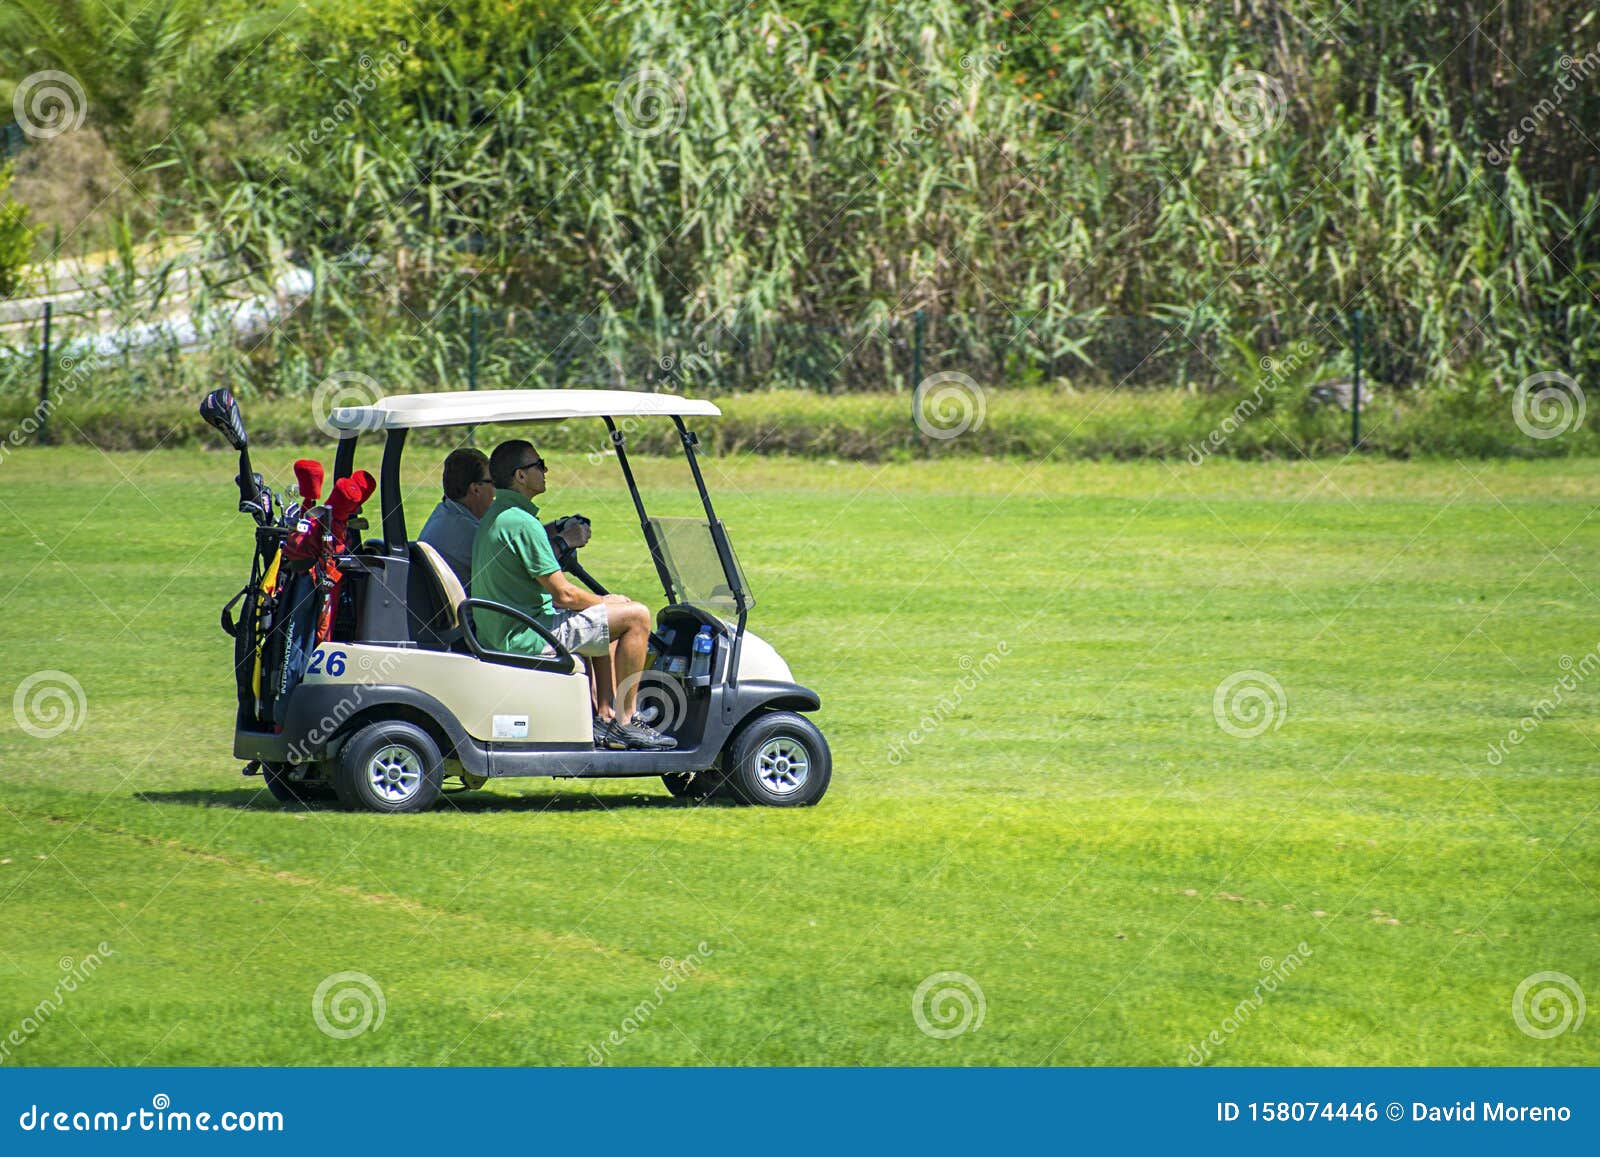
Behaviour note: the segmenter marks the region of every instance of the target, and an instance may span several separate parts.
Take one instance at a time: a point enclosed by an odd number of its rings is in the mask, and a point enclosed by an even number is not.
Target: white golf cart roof
[[[335,407],[330,414],[330,424],[335,430],[364,431],[509,422],[633,416],[718,416],[721,411],[709,401],[684,398],[676,395],[623,390],[560,390],[528,389],[446,392],[390,396],[368,406]]]

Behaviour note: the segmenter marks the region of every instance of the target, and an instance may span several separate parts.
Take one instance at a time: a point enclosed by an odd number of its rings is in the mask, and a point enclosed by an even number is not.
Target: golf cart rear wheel
[[[263,763],[261,767],[263,782],[275,799],[284,804],[326,802],[335,799],[335,792],[332,785],[323,780],[299,778],[308,774],[315,776],[315,769],[308,769],[285,763]]]
[[[660,777],[670,794],[677,798],[699,802],[710,799],[718,794],[725,784],[725,780],[721,772],[714,770],[704,770],[697,772],[671,773]]]
[[[424,811],[437,801],[442,790],[443,758],[435,742],[421,727],[402,721],[378,721],[362,728],[354,734],[341,750],[335,784],[341,802],[349,809],[391,813]]]
[[[724,764],[731,793],[744,803],[781,807],[801,807],[816,804],[826,792],[831,776],[831,754],[821,731],[806,718],[793,712],[779,711],[760,716],[740,729],[726,750]]]

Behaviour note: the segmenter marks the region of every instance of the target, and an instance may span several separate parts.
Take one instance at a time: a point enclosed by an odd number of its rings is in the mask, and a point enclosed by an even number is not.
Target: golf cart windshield
[[[721,614],[738,615],[738,607],[719,558],[710,523],[705,519],[670,517],[650,517],[650,522],[673,588],[673,601],[700,607]],[[742,569],[729,542],[729,550],[747,609],[755,603]]]

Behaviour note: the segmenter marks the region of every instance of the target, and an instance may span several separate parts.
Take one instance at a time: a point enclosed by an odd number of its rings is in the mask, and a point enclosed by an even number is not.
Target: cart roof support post
[[[350,476],[353,472],[354,456],[358,435],[352,432],[347,434],[342,434],[337,444],[334,463],[334,482]],[[330,495],[332,491],[331,484],[329,489]]]
[[[387,430],[381,466],[380,489],[382,524],[385,546],[391,555],[406,556],[409,548],[404,515],[400,476],[401,459],[408,430],[404,428]]]
[[[672,419],[678,430],[707,518],[710,531],[729,589],[733,595],[738,616],[736,631],[729,661],[727,683],[730,688],[736,686],[738,667],[746,625],[748,608],[746,596],[725,530],[716,515],[694,449],[698,439],[686,426],[681,416],[674,414]],[[731,696],[725,709],[731,709]]]

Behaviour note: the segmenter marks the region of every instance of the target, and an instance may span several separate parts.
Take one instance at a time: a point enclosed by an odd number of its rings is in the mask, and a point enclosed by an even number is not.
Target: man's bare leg
[[[614,641],[612,666],[614,679],[612,695],[616,721],[624,725],[632,722],[636,702],[638,677],[644,666],[650,627],[650,613],[644,605],[630,601],[610,601],[606,603],[611,637]],[[624,689],[619,702],[616,693],[618,688]]]
[[[603,719],[613,719],[615,714],[614,704],[615,686],[613,660],[616,646],[613,642],[610,655],[602,656],[593,656],[588,658],[592,700],[596,713]]]
[[[615,663],[617,644],[614,637],[607,656],[593,658],[591,669],[591,683],[593,698],[603,718],[611,719],[615,717],[614,703],[616,686]],[[625,606],[634,602],[623,595],[609,594],[602,597],[604,603]]]

